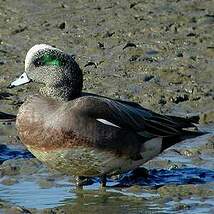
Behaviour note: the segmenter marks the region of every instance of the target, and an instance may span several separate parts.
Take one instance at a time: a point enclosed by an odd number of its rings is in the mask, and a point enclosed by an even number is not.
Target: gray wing
[[[163,116],[142,107],[138,104],[131,102],[122,101],[110,99],[103,97],[88,96],[80,98],[85,100],[84,102],[86,114],[96,118],[103,119],[108,121],[115,125],[125,129],[132,130],[140,134],[148,137],[163,136],[170,136],[182,134],[183,128],[194,127],[194,125],[186,119],[182,118],[166,116]]]

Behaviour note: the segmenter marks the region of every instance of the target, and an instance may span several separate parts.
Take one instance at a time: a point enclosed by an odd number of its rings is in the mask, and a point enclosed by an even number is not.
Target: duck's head
[[[83,80],[82,72],[78,65],[75,61],[72,55],[65,53],[59,49],[45,44],[40,44],[32,47],[28,52],[25,59],[25,71],[20,77],[10,84],[10,88],[29,83],[33,81],[42,84],[40,91],[45,96],[60,100],[70,100],[80,96],[82,88]]]

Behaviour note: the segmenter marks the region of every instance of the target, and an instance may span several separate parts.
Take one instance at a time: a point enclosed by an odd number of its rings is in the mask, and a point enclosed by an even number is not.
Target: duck
[[[106,176],[120,174],[135,169],[153,158],[169,147],[185,139],[198,136],[204,133],[194,129],[196,126],[190,119],[174,116],[162,115],[143,107],[138,103],[110,98],[100,95],[83,92],[83,72],[72,55],[50,45],[44,44],[36,44],[27,53],[25,60],[25,69],[21,76],[8,85],[10,88],[35,82],[39,87],[38,93],[29,96],[20,107],[16,119],[16,125],[18,134],[21,141],[32,154],[39,160],[48,166],[68,175],[77,177],[76,185],[81,186],[81,180],[86,177],[91,177],[98,176],[100,179],[100,187],[106,187]]]

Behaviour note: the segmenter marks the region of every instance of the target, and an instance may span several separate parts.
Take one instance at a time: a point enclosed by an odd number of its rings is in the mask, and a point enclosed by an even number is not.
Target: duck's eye
[[[60,67],[61,66],[63,65],[63,61],[55,56],[54,55],[46,54],[44,55],[36,60],[35,59],[34,65],[37,67],[42,66],[46,66],[44,65],[48,66],[51,65]]]
[[[42,62],[41,58],[38,59],[34,61],[34,65],[37,67],[44,65],[43,60]]]

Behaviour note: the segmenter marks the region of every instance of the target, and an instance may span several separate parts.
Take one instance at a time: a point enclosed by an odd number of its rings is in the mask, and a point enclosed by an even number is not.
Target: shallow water
[[[12,144],[6,143],[8,139],[3,131],[1,145],[0,156],[1,160],[0,171],[0,212],[7,213],[12,209],[12,212],[17,209],[26,209],[33,213],[50,212],[54,211],[58,212],[63,211],[67,213],[73,212],[86,213],[140,213],[210,213],[214,205],[214,183],[213,150],[209,149],[213,146],[212,133],[182,142],[166,151],[160,156],[144,165],[148,170],[148,175],[145,175],[145,170],[141,168],[113,178],[108,178],[107,189],[99,190],[99,178],[94,178],[90,180],[89,185],[85,186],[83,190],[76,190],[75,185],[74,178],[69,177],[48,169],[31,155],[17,140]],[[206,131],[211,131],[213,127],[209,126],[201,128]],[[5,125],[4,130],[8,132]],[[9,132],[14,133],[11,128]]]
[[[21,177],[12,185],[5,185],[0,183],[0,199],[26,208],[37,208],[35,209],[54,208],[62,205],[66,205],[68,200],[74,202],[78,196],[75,190],[75,185],[70,181],[68,177],[62,177],[55,180],[48,177],[48,174],[37,174]],[[162,186],[171,185],[202,184],[213,182],[214,184],[214,170],[209,170],[197,168],[180,168],[182,169],[162,170],[149,170],[149,176],[145,179],[139,176],[133,176],[131,172],[129,174],[123,175],[118,179],[108,179],[107,186],[107,191],[109,196],[114,196],[114,192],[119,194],[117,195],[126,197],[130,196],[147,200],[161,196],[155,191]],[[86,186],[82,192],[83,196],[85,192],[100,194],[102,191],[99,192],[99,179],[93,178],[93,184]],[[138,191],[127,191],[127,187],[131,187],[134,185],[138,185]],[[214,203],[213,201],[210,198],[210,202]],[[118,188],[122,186],[122,189]],[[142,189],[146,187],[146,190]],[[96,195],[92,196],[96,198]]]

